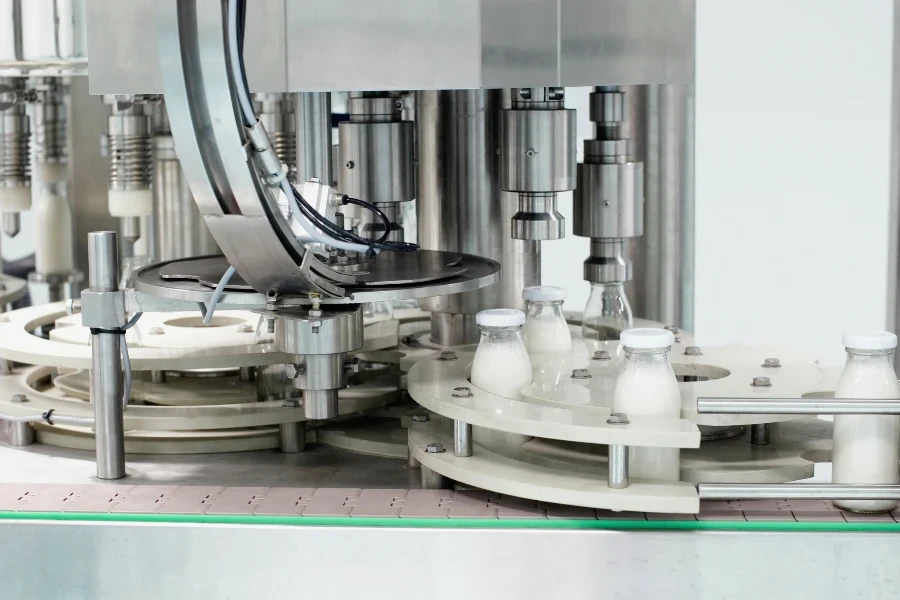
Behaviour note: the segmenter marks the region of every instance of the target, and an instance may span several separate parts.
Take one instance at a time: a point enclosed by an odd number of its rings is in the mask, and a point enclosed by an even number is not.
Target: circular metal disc
[[[341,298],[323,298],[324,303],[362,303],[389,300],[401,300],[459,293],[486,287],[500,278],[500,266],[496,261],[471,255],[445,252],[420,250],[412,253],[382,252],[365,274],[357,273],[358,283],[345,287],[347,295]],[[149,266],[137,271],[134,276],[136,291],[176,300],[208,303],[214,288],[229,266],[224,256],[176,260]],[[250,289],[238,273],[234,275],[220,301],[220,305],[259,308],[266,304],[266,296]],[[288,296],[280,296],[278,305],[289,306],[293,303]],[[308,298],[302,297],[292,304],[309,304]]]

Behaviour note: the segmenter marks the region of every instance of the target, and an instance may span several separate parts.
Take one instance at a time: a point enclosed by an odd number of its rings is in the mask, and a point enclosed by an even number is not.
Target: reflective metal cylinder
[[[279,423],[279,436],[280,442],[279,447],[282,453],[297,453],[305,450],[306,445],[305,434],[305,425],[303,422]]]
[[[644,173],[643,164],[638,162],[621,163],[593,164],[586,163],[577,165],[577,175],[578,185],[573,196],[573,234],[580,236],[594,238],[621,238],[642,236],[644,223]]]
[[[480,290],[447,296],[422,299],[419,306],[434,313],[432,321],[432,341],[444,345],[476,343],[479,338],[474,316],[479,310],[502,307],[523,308],[522,288],[540,284],[540,247],[538,242],[513,239],[511,231],[512,218],[516,211],[517,193],[503,191],[500,186],[500,112],[504,105],[509,105],[509,93],[502,90],[449,90],[445,91],[421,91],[416,94],[418,161],[417,198],[418,242],[424,249],[463,252],[498,260],[502,267],[501,281]]]
[[[332,142],[331,97],[329,92],[302,92],[297,94],[296,105],[296,134],[297,182],[302,182],[314,177],[319,179],[323,184],[331,186],[335,179],[332,166]]]
[[[458,420],[454,420],[454,455],[458,457],[469,457],[473,455],[473,436],[472,425]]]
[[[8,422],[8,442],[11,447],[22,447],[30,445],[35,442],[35,430],[29,423],[21,422]]]
[[[94,411],[97,477],[101,479],[117,479],[125,476],[125,461],[123,407],[123,377],[120,358],[120,335],[116,333],[97,333],[92,335],[91,399]],[[91,291],[103,292],[116,291],[118,284],[118,270],[117,237],[115,232],[91,232],[89,236],[89,282]]]
[[[626,489],[629,485],[629,474],[628,447],[623,445],[610,444],[608,447],[608,487],[612,489]]]

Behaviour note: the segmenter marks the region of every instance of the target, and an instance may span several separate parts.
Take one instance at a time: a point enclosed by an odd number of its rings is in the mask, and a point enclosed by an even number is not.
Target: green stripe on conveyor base
[[[593,530],[698,531],[787,531],[830,532],[838,531],[859,532],[900,532],[900,523],[863,522],[719,521],[675,520],[671,521],[543,519],[464,519],[408,518],[332,517],[216,515],[188,515],[166,514],[24,512],[0,511],[0,521],[44,521],[63,522],[201,524],[311,526],[396,528],[495,529]]]

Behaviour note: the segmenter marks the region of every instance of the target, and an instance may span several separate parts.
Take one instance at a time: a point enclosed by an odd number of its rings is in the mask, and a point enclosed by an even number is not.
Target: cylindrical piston
[[[30,137],[30,126],[24,99],[24,80],[16,78],[0,78],[0,213],[16,213],[28,210],[31,206],[29,141]]]
[[[112,113],[108,119],[107,149],[109,161],[109,208],[111,216],[124,217],[138,217],[151,214],[153,203],[151,192],[153,156],[150,132],[150,119],[145,113],[143,104],[136,102],[120,102],[112,99]]]
[[[619,238],[640,236],[643,232],[643,208],[644,204],[643,183],[643,164],[632,162],[607,164],[578,164],[577,171],[578,185],[573,196],[573,233],[578,236],[594,238]]]
[[[564,218],[556,209],[556,193],[575,189],[576,153],[575,149],[576,131],[575,111],[564,109],[541,110],[523,109],[501,110],[501,186],[505,191],[519,192],[519,210],[513,217],[512,235],[516,239],[544,240],[561,239],[565,234]]]

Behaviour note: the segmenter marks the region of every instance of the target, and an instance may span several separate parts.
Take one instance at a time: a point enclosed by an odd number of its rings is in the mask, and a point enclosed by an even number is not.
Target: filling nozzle
[[[20,213],[16,212],[4,212],[2,215],[2,229],[5,234],[10,237],[15,237],[20,232],[21,226]]]

